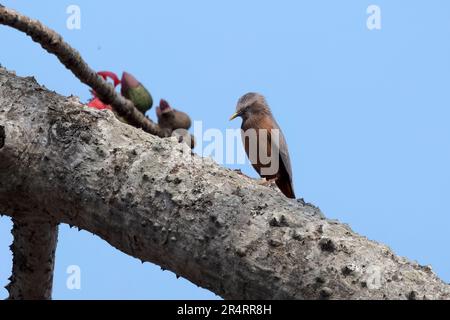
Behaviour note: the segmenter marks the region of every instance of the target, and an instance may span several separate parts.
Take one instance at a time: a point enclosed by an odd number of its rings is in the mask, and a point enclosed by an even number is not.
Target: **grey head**
[[[266,100],[264,96],[258,93],[251,92],[244,95],[239,99],[237,104],[236,111],[230,119],[231,121],[237,117],[241,117],[244,121],[248,119],[252,116],[267,115],[271,116],[271,112]]]

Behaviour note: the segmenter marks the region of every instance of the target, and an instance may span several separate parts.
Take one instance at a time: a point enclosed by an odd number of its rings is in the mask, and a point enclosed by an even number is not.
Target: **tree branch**
[[[134,106],[132,102],[126,99],[115,91],[113,86],[109,84],[93,70],[89,66],[82,58],[78,51],[73,48],[67,43],[63,39],[59,34],[43,25],[37,20],[31,19],[11,9],[5,7],[0,4],[0,24],[6,25],[23,32],[29,36],[38,43],[48,52],[55,55],[64,66],[68,69],[82,82],[87,85],[95,91],[97,96],[105,103],[112,106],[119,116],[123,117],[128,123],[149,133],[161,137],[170,137],[171,131],[163,128],[146,117]]]
[[[14,239],[11,249],[13,253],[13,267],[10,282],[6,288],[9,292],[9,299],[14,300],[47,300],[51,299],[56,246],[57,242],[58,228],[56,224],[43,215],[34,215],[32,213],[19,215],[15,214],[12,220],[14,224],[12,232]]]
[[[134,257],[157,264],[225,298],[244,299],[274,299],[278,298],[301,299],[450,299],[450,287],[439,279],[430,269],[397,256],[387,247],[355,234],[348,226],[324,218],[316,208],[303,202],[287,199],[277,191],[259,185],[254,181],[191,153],[190,148],[171,139],[160,139],[121,123],[108,111],[101,112],[84,107],[75,101],[47,91],[28,78],[19,78],[0,68],[0,125],[5,128],[4,146],[0,151],[0,211],[15,218],[18,212],[38,213],[55,221],[76,226],[96,234],[118,249]]]

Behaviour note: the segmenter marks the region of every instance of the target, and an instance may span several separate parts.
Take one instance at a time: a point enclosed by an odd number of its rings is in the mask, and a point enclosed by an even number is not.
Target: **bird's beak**
[[[238,117],[239,116],[241,115],[237,112],[235,113],[230,117],[229,121],[231,121]]]

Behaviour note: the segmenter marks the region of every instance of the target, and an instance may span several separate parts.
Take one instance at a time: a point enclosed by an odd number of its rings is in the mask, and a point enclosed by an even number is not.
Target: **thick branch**
[[[113,87],[104,80],[93,70],[88,65],[82,58],[78,51],[73,48],[67,43],[63,39],[59,34],[43,25],[37,20],[30,19],[11,9],[5,7],[0,4],[0,23],[11,27],[25,33],[42,46],[48,52],[55,55],[66,68],[73,72],[76,77],[82,82],[92,88],[103,102],[112,106],[117,113],[126,120],[129,124],[142,129],[147,132],[162,137],[166,137],[170,136],[171,132],[160,127],[142,114],[133,104],[115,91]]]
[[[34,216],[31,212],[30,214],[20,215],[15,214],[13,218],[14,227],[12,232],[14,239],[11,249],[13,253],[13,267],[9,285],[6,287],[9,292],[9,299],[14,300],[46,300],[51,299],[56,246],[57,242],[58,228],[56,224],[43,215]]]
[[[77,226],[99,236],[120,250],[134,257],[160,265],[225,298],[360,299],[403,299],[410,298],[449,299],[450,289],[430,269],[396,256],[389,248],[355,234],[348,226],[324,218],[317,209],[300,201],[289,200],[275,190],[264,187],[237,173],[220,167],[211,161],[191,154],[190,148],[169,139],[163,140],[121,123],[108,111],[96,111],[45,90],[29,79],[18,78],[0,68],[0,125],[5,127],[5,145],[0,151],[0,211],[14,217],[16,212],[45,213],[56,221]]]

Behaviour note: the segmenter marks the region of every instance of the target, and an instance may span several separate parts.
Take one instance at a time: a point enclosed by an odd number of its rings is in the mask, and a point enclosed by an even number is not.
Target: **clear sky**
[[[297,1],[232,0],[222,1],[160,1],[4,0],[0,3],[40,20],[63,35],[95,70],[129,71],[150,89],[155,99],[165,98],[178,108],[187,111],[193,119],[203,121],[204,128],[239,128],[239,121],[228,122],[239,97],[249,91],[258,91],[266,96],[289,144],[297,195],[319,206],[327,216],[349,224],[357,232],[388,245],[398,254],[432,267],[444,281],[450,282],[450,196],[450,4],[449,0],[415,1],[400,0],[394,1],[337,1],[333,0]],[[217,296],[155,266],[124,255],[94,235],[61,226],[57,253],[54,295],[56,299],[126,298],[145,299],[209,299]],[[41,84],[63,95],[77,94],[85,102],[90,92],[52,56],[19,32],[0,25],[0,64],[22,76],[34,75]],[[11,258],[8,246],[11,241],[9,218],[0,218],[0,287],[5,285],[10,274]],[[81,30],[68,30],[66,8],[73,3],[81,8]],[[381,30],[368,30],[366,8],[373,3],[381,8]],[[81,268],[81,290],[68,290],[66,268],[74,264]],[[243,172],[256,176],[251,166],[242,165]],[[0,288],[0,298],[6,298],[6,290]]]

